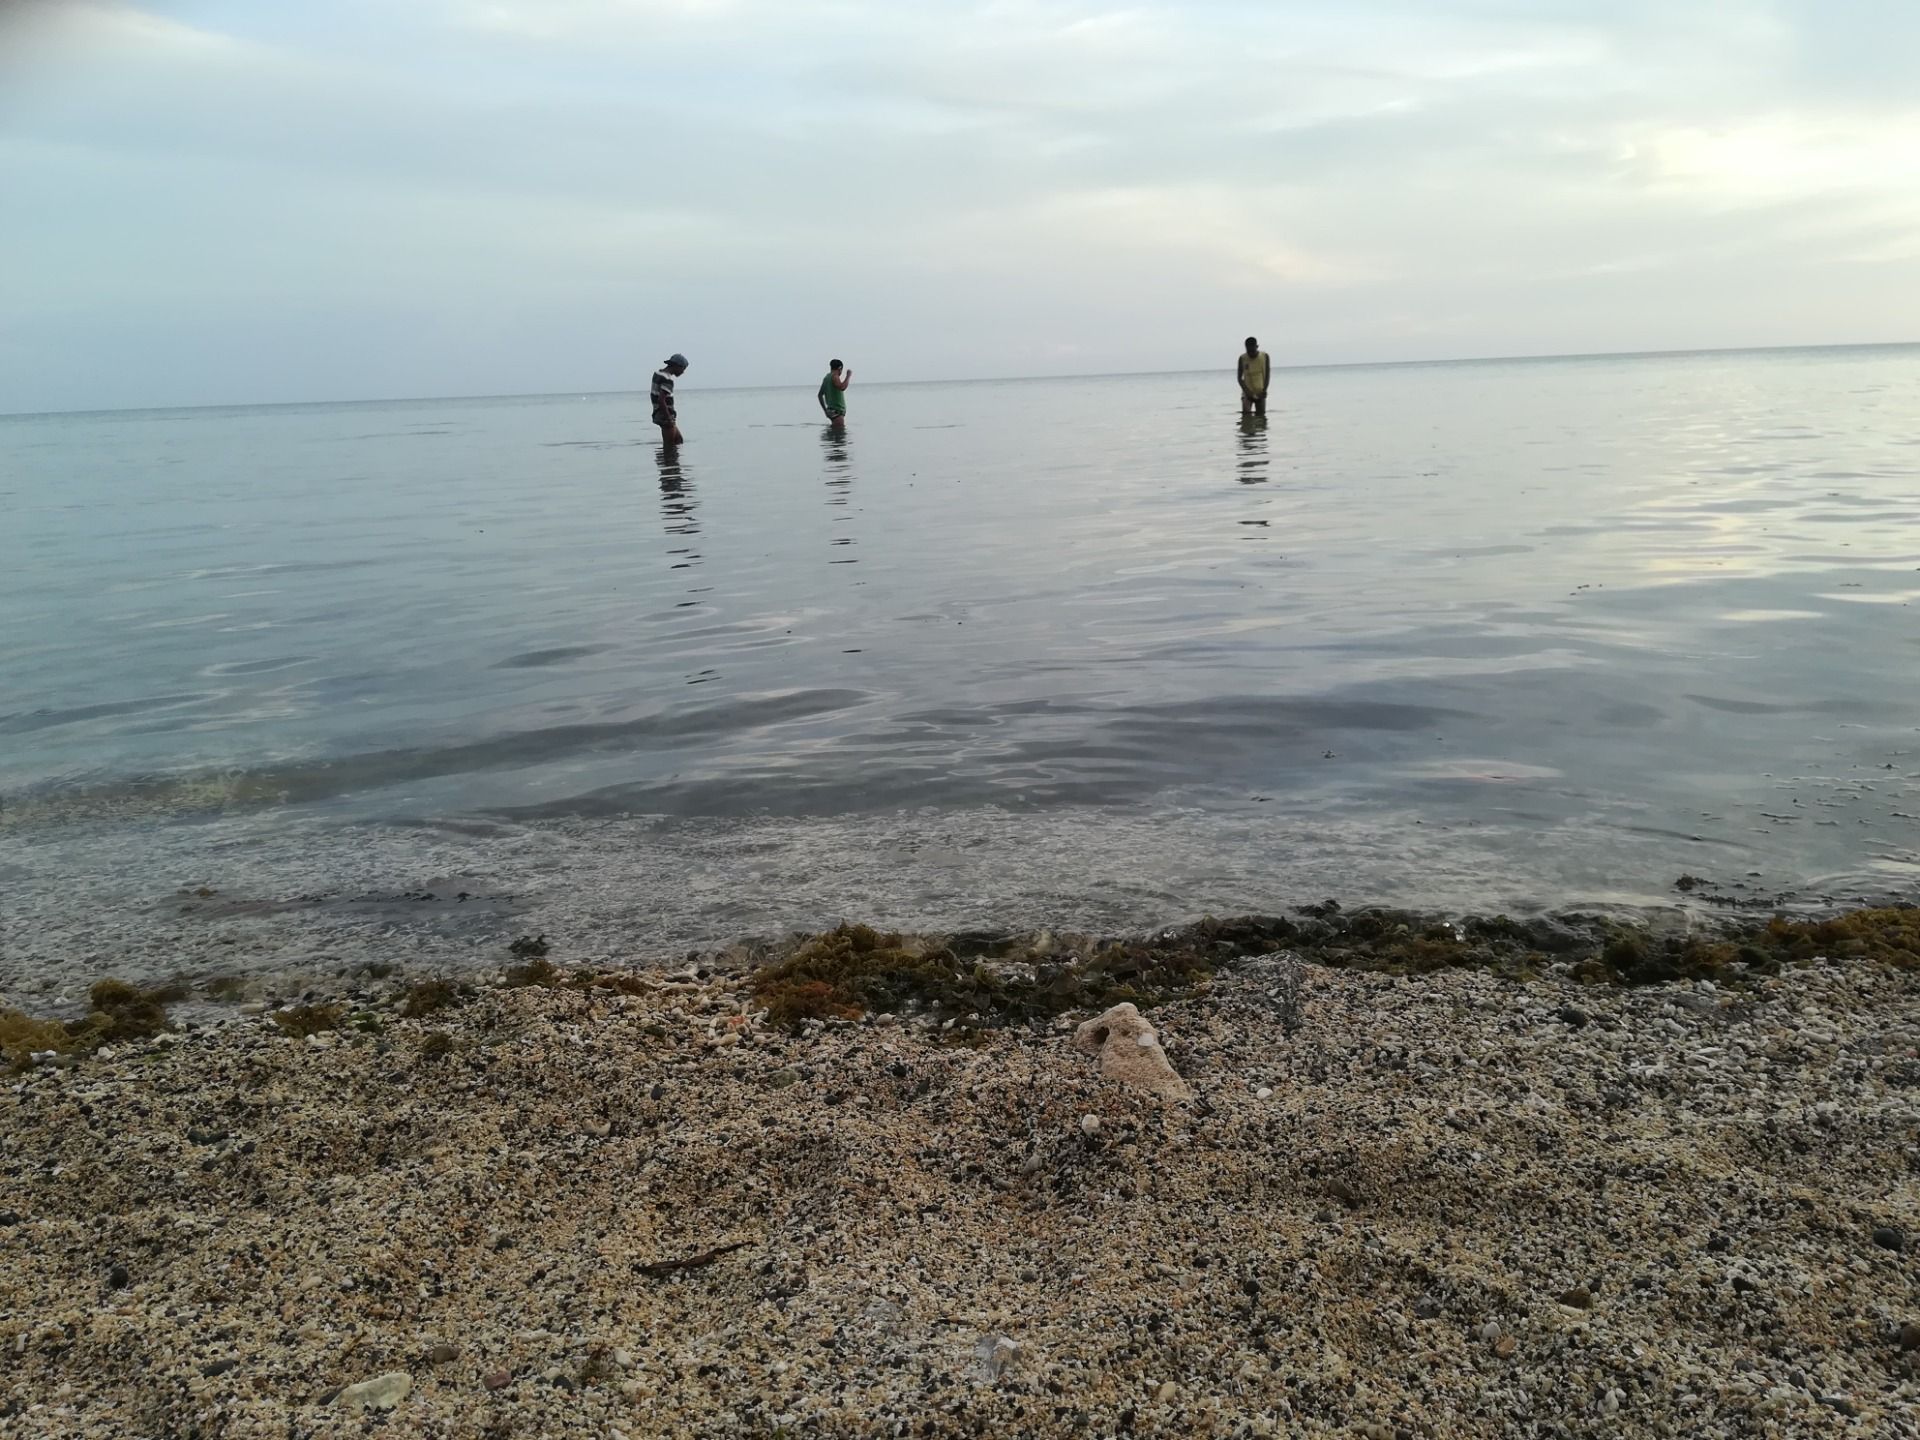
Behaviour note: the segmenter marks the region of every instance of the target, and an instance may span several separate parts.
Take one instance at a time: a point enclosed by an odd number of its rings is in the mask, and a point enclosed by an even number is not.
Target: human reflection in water
[[[1263,414],[1246,414],[1241,417],[1239,424],[1239,447],[1237,480],[1244,485],[1264,484],[1268,479],[1267,417]]]
[[[662,446],[656,450],[656,462],[658,466],[663,527],[670,540],[679,539],[682,543],[668,550],[673,569],[689,569],[699,564],[701,557],[688,541],[699,534],[695,495],[692,475],[680,458],[678,447]]]
[[[830,423],[821,430],[828,506],[836,511],[833,521],[835,531],[828,544],[837,552],[832,564],[854,564],[856,560],[843,552],[857,543],[842,527],[850,526],[853,512],[851,502],[853,475],[848,434],[845,424]]]

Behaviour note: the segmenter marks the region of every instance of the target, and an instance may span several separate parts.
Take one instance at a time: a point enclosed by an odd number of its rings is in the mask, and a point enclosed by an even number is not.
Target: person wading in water
[[[675,353],[653,374],[651,386],[652,416],[653,423],[660,428],[662,444],[669,447],[679,445],[684,439],[678,426],[674,392],[674,379],[686,371],[689,362],[683,354]]]
[[[839,358],[830,361],[830,371],[821,381],[817,394],[817,399],[830,425],[837,426],[844,424],[846,412],[845,392],[851,381],[851,369],[844,367]]]
[[[1270,361],[1268,355],[1259,349],[1257,338],[1249,336],[1245,342],[1245,351],[1238,359],[1238,379],[1242,397],[1242,415],[1264,415],[1270,376]]]

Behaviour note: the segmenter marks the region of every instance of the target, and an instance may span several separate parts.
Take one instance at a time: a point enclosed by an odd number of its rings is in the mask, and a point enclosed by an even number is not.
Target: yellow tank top
[[[1243,378],[1248,389],[1255,391],[1265,390],[1268,384],[1269,358],[1266,352],[1262,351],[1252,356],[1241,355],[1244,363]]]

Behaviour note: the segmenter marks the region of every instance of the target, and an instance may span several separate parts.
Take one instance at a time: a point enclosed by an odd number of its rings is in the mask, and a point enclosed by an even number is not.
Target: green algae
[[[0,1008],[0,1059],[7,1071],[17,1071],[30,1066],[32,1054],[48,1051],[69,1052],[74,1048],[67,1026],[56,1020],[37,1019],[13,1008]]]
[[[64,1022],[36,1018],[14,1009],[0,1009],[0,1054],[9,1069],[19,1070],[31,1063],[32,1053],[50,1051],[71,1055],[86,1054],[110,1044],[152,1037],[171,1028],[165,1004],[183,997],[186,988],[176,980],[148,990],[124,981],[110,978],[97,981],[89,990],[89,1011],[82,1019]]]
[[[1248,959],[1284,952],[1326,966],[1416,977],[1459,968],[1488,971],[1522,983],[1555,972],[1589,983],[1633,986],[1772,975],[1822,956],[1920,971],[1920,908],[1874,907],[1822,919],[1729,920],[1705,929],[1673,934],[1619,920],[1580,914],[1519,920],[1503,915],[1448,918],[1378,907],[1348,912],[1331,901],[1283,916],[1213,917],[1145,937],[1114,939],[964,932],[950,936],[903,935],[854,924],[800,939],[782,955],[752,970],[747,986],[773,1023],[796,1032],[809,1022],[854,1020],[872,1013],[917,1012],[952,1021],[959,1040],[984,1029],[1033,1023],[1129,1001],[1143,1008],[1202,993],[1215,972]]]
[[[1101,1008],[1124,1001],[1146,1004],[1200,991],[1213,972],[1209,961],[1196,953],[1161,953],[1138,941],[1111,941],[1088,946],[1085,954],[1058,951],[1051,936],[1035,936],[1023,946],[1002,947],[994,962],[963,956],[946,940],[878,931],[866,925],[845,925],[804,940],[786,956],[756,968],[749,978],[749,988],[775,1025],[797,1031],[809,1021],[852,1020],[869,1013],[922,1012],[951,1021],[961,1031],[1036,1023],[1073,1010]]]
[[[523,964],[509,967],[504,973],[504,982],[509,988],[548,987],[558,985],[561,980],[561,971],[541,953]]]
[[[173,982],[150,991],[116,979],[107,979],[95,983],[90,989],[91,1011],[74,1034],[87,1042],[86,1048],[135,1039],[148,1038],[169,1028],[170,1024],[165,1008],[168,1002],[182,998],[183,988]]]
[[[465,989],[444,978],[436,977],[415,984],[409,988],[401,1003],[400,1014],[407,1018],[420,1018],[457,1005],[467,995]]]
[[[1920,970],[1920,909],[1905,907],[1876,907],[1852,911],[1820,921],[1791,921],[1778,916],[1765,927],[1764,939],[1782,959],[1805,960],[1822,954],[1843,958],[1869,959],[1905,971]]]
[[[346,1018],[347,1006],[339,1003],[304,1004],[273,1012],[270,1018],[285,1033],[295,1038],[306,1038],[316,1034],[339,1030]]]
[[[457,1047],[451,1035],[443,1030],[431,1030],[422,1037],[419,1048],[419,1053],[422,1059],[429,1060],[443,1059],[454,1052]]]

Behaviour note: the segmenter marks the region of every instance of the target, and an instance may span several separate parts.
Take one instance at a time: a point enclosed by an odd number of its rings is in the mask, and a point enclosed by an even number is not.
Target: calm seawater
[[[426,401],[0,418],[0,821],[17,834],[82,822],[132,826],[239,810],[383,820],[464,814],[854,815],[901,807],[1156,807],[1484,829],[1518,850],[1574,823],[1595,842],[1596,883],[1662,888],[1681,870],[1888,889],[1911,883],[1920,824],[1920,347],[1279,371],[1265,426],[1244,426],[1226,374],[901,386],[855,382],[845,436],[826,432],[805,389],[684,392],[681,454],[661,454],[641,395]]]

